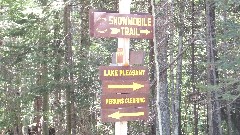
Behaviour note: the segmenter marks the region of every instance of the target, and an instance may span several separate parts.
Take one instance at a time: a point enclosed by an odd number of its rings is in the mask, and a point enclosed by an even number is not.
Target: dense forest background
[[[48,135],[54,134],[59,135],[114,135],[114,123],[101,123],[100,116],[100,104],[101,86],[98,74],[98,66],[103,65],[109,65],[111,61],[111,54],[117,50],[117,39],[111,38],[93,38],[89,36],[89,9],[94,9],[114,11],[118,11],[118,0],[14,0],[0,0],[0,134],[19,135],[27,134]],[[240,135],[240,129],[240,18],[240,0],[132,0],[131,12],[144,13],[151,13],[155,19],[155,36],[154,40],[131,39],[130,50],[142,50],[146,51],[145,65],[149,66],[151,83],[150,110],[149,119],[145,121],[136,121],[128,122],[128,135]]]

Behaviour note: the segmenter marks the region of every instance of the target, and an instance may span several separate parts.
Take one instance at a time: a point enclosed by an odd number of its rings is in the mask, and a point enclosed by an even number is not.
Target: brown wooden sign
[[[114,13],[98,12],[94,12],[93,10],[89,10],[89,18],[90,36],[97,37],[105,37],[126,38],[134,38],[149,39],[153,39],[153,19],[152,15],[142,14],[144,15],[132,14],[124,14]]]
[[[150,85],[149,86],[149,81],[141,81],[125,80],[127,81],[123,80],[119,80],[121,81],[102,81],[102,93],[106,94],[113,93],[149,93]]]
[[[129,62],[130,65],[143,65],[144,63],[145,52],[143,51],[130,51]]]
[[[149,111],[148,107],[138,108],[132,107],[128,107],[130,108],[116,109],[102,109],[101,112],[101,121],[104,122],[110,122],[127,121],[144,120],[146,120],[148,119],[148,115]]]
[[[105,94],[101,95],[101,108],[106,109],[120,108],[129,107],[136,107],[147,106],[148,104],[148,98],[149,94],[143,93],[135,93],[133,94]]]
[[[148,68],[145,66],[138,66],[134,67],[128,66],[100,66],[99,68],[100,80],[129,80],[144,81],[149,80],[148,73]]]
[[[132,65],[143,65],[144,63],[145,52],[143,51],[130,51],[129,60],[129,64]],[[123,56],[122,58],[121,53],[117,52],[113,52],[112,55],[112,64],[123,63],[120,61],[123,61]],[[120,51],[119,49],[118,51]]]

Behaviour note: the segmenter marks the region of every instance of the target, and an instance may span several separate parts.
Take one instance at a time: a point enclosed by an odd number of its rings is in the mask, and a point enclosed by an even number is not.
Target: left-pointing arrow
[[[132,85],[108,85],[108,88],[117,89],[117,88],[119,89],[123,88],[122,89],[128,88],[133,90],[134,91],[144,87],[144,85],[136,83],[133,82]]]
[[[102,33],[102,34],[107,32],[107,29],[103,30],[96,29],[96,30],[98,33]]]
[[[120,119],[120,118],[125,116],[125,117],[129,116],[128,117],[140,116],[143,116],[144,114],[144,112],[140,112],[130,113],[121,113],[118,111],[114,113],[113,113],[107,116],[115,119]]]

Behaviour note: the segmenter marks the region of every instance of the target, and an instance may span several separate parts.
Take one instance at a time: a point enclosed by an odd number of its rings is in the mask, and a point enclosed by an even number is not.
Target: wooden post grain
[[[123,64],[118,66],[128,66],[129,64],[129,55],[130,43],[130,39],[128,38],[118,38],[118,48],[123,48]],[[124,122],[116,122],[115,125],[115,135],[127,135],[127,131],[128,129],[127,125],[127,121],[122,121]],[[131,1],[133,0],[119,0],[119,13],[126,14],[130,14],[130,9]]]

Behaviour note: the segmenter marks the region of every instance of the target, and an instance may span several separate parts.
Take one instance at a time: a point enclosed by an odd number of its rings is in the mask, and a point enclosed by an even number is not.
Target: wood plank
[[[138,81],[128,80],[112,81],[106,80],[108,81],[102,81],[102,92],[103,94],[116,93],[149,93],[150,91],[150,86],[149,81]]]
[[[99,72],[100,80],[129,80],[144,81],[149,80],[148,69],[148,67],[146,66],[100,66],[99,68]]]
[[[113,13],[99,12],[91,10],[90,9],[89,15],[90,21],[89,19],[90,27],[90,36],[97,37],[105,37],[126,38],[132,38],[149,39],[153,39],[153,16],[148,14],[127,14]]]
[[[148,100],[149,94],[143,93],[134,93],[130,94],[105,94],[101,95],[101,108],[105,109],[116,108],[133,107],[137,107],[148,106]]]
[[[130,65],[143,65],[144,63],[145,52],[143,51],[130,51],[130,59],[129,57],[130,61]]]
[[[129,108],[115,109],[102,109],[101,112],[101,121],[104,122],[113,122],[130,121],[142,120],[146,120],[148,119],[149,109],[148,107],[137,108],[135,107],[127,107]]]

